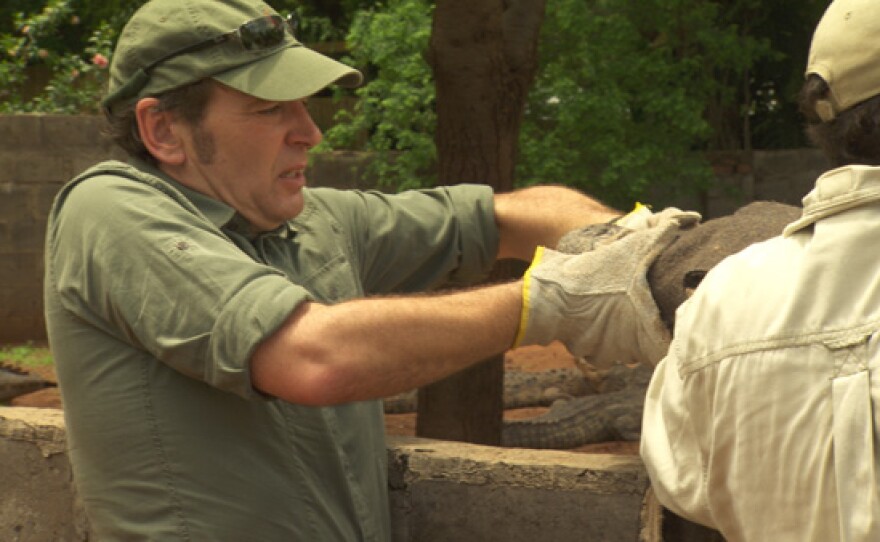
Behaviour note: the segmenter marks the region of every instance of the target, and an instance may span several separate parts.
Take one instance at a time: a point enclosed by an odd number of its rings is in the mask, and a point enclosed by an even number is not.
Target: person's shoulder
[[[778,269],[792,263],[789,256],[792,250],[798,250],[798,245],[791,239],[779,235],[750,245],[738,252],[728,256],[719,262],[708,274],[725,275],[727,280],[732,280],[736,282],[751,281],[761,276],[765,276]]]
[[[50,220],[57,220],[66,215],[68,221],[77,216],[76,220],[112,222],[114,219],[125,218],[129,216],[155,213],[164,208],[178,208],[184,199],[171,184],[154,175],[122,162],[104,162],[91,168],[69,182],[57,193],[50,215]]]
[[[136,196],[143,197],[159,196],[161,192],[156,186],[136,180],[130,176],[114,170],[93,170],[89,176],[76,179],[65,187],[61,194],[64,207],[77,207],[100,208],[126,201],[130,197]]]
[[[675,331],[679,346],[688,352],[683,358],[709,358],[735,344],[758,340],[766,335],[783,299],[790,295],[790,284],[796,271],[798,245],[791,239],[779,236],[750,245],[741,251],[725,258],[709,271],[691,296],[676,310]]]
[[[738,306],[751,299],[753,295],[769,295],[761,292],[782,277],[792,262],[790,256],[792,245],[791,240],[783,237],[777,236],[748,246],[742,250],[724,258],[708,272],[694,292],[691,300],[700,305],[704,312],[711,307],[719,307],[721,311],[726,307]]]

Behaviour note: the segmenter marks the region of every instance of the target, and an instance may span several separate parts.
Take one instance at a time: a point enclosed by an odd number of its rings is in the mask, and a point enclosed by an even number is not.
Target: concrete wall
[[[43,241],[47,214],[54,196],[63,183],[76,173],[105,156],[121,156],[101,137],[97,118],[80,116],[52,116],[0,116],[0,343],[30,339],[39,340],[44,338],[42,308]]]
[[[21,542],[55,541],[76,542],[89,540],[89,530],[85,516],[76,496],[66,450],[66,441],[62,410],[53,409],[19,408],[0,407],[0,540]]]
[[[723,542],[715,533],[664,512],[653,498],[645,469],[637,457],[499,448],[415,438],[392,437],[388,447],[389,483],[393,542],[501,541],[506,542]],[[66,436],[62,410],[0,406],[0,540],[19,542],[82,542],[95,539],[76,494],[66,449]]]
[[[811,190],[817,177],[829,168],[827,161],[820,151],[813,149],[792,149],[788,150],[740,152],[715,152],[708,155],[716,176],[715,184],[691,208],[699,209],[708,218],[728,215],[743,205],[756,200],[774,201],[799,206],[803,197]]]
[[[31,340],[40,342],[45,336],[42,308],[42,255],[46,216],[54,195],[63,183],[93,163],[109,157],[123,158],[123,154],[102,137],[100,130],[101,121],[96,117],[82,116],[0,115],[0,344]],[[743,153],[719,153],[710,156],[719,180],[703,197],[689,201],[671,200],[663,194],[662,183],[658,183],[655,204],[670,204],[702,210],[707,218],[728,214],[741,205],[755,199],[768,199],[795,204],[806,194],[816,176],[826,167],[818,152],[808,150]],[[316,185],[365,188],[373,185],[362,173],[366,158],[356,153],[335,153],[315,160],[309,179]]]

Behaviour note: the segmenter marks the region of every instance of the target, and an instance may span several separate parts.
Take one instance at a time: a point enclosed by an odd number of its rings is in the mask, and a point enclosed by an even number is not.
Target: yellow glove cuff
[[[534,268],[541,263],[544,253],[545,246],[538,246],[531,264],[524,274],[523,279],[522,306],[519,327],[512,347],[515,348],[519,346],[524,336],[529,322],[530,304],[531,273]]]
[[[624,215],[619,216],[608,222],[611,224],[615,224],[628,218],[629,217],[638,213],[644,208],[650,210],[651,206],[649,205],[643,204],[640,202],[636,202],[634,206],[632,211]]]

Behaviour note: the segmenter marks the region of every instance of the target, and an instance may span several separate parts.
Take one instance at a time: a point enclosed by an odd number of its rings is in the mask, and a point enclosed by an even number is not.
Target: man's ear
[[[180,136],[179,123],[175,121],[174,113],[162,110],[158,107],[159,101],[155,98],[150,97],[139,100],[135,107],[135,111],[140,138],[148,151],[161,164],[177,166],[183,164],[186,159],[185,149]]]

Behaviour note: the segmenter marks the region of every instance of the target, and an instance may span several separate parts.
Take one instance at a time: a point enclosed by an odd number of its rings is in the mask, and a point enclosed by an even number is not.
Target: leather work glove
[[[614,242],[637,230],[647,229],[671,221],[675,222],[684,230],[696,225],[701,219],[701,215],[693,211],[682,211],[673,207],[669,207],[658,213],[652,213],[647,205],[637,203],[633,211],[606,223],[591,224],[568,232],[557,243],[556,250],[568,254],[575,254],[594,250],[598,246]]]
[[[592,250],[578,254],[565,254],[540,246],[523,280],[523,306],[520,325],[514,347],[535,344],[545,345],[559,339],[574,356],[584,356],[601,366],[616,363],[642,362],[656,364],[666,353],[671,337],[661,318],[646,278],[648,269],[659,255],[675,238],[680,226],[675,214],[663,212],[643,218],[636,230],[605,244],[597,244]],[[679,211],[685,220],[698,220],[699,214]]]
[[[680,227],[685,228],[694,225],[701,220],[701,215],[693,211],[683,211],[674,207],[668,207],[657,213],[651,211],[649,206],[637,203],[631,212],[611,222],[615,225],[633,230],[640,230],[655,227],[667,221],[676,221]]]
[[[570,231],[563,235],[558,242],[555,250],[567,254],[578,254],[594,250],[600,246],[614,242],[624,237],[634,230],[619,226],[613,222],[591,224]]]

